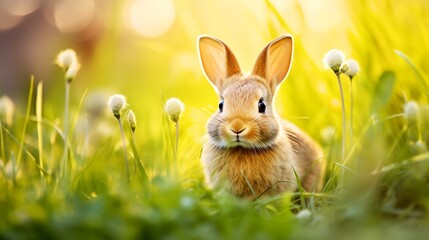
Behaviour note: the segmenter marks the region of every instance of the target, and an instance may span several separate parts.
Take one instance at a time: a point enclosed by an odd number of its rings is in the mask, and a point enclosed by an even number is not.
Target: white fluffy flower
[[[93,92],[89,92],[86,98],[83,106],[83,110],[89,115],[89,120],[92,121],[105,114],[105,111],[106,103],[108,100],[109,95],[106,92],[102,91],[91,91]]]
[[[72,65],[74,64],[78,64],[79,65],[76,53],[74,50],[70,49],[68,49],[61,51],[57,56],[56,63],[62,68],[66,70]]]
[[[58,66],[59,66],[64,69],[65,72],[66,70],[65,78],[67,82],[71,82],[75,77],[77,73],[80,68],[80,65],[75,51],[71,49],[68,49],[61,51],[57,56],[56,62]]]
[[[131,110],[129,110],[128,115],[128,121],[131,128],[134,133],[136,126],[136,117],[133,111]]]
[[[124,96],[119,94],[113,94],[108,100],[108,105],[115,117],[119,118],[120,116],[120,112],[125,105],[126,104],[126,100]]]
[[[358,61],[352,60],[354,59],[350,59],[345,62],[345,65],[349,66],[348,67],[347,71],[345,71],[345,74],[351,78],[352,78],[357,74],[359,70],[359,66],[357,62]]]
[[[73,64],[71,64],[69,68],[67,70],[65,76],[65,80],[66,78],[67,82],[71,82],[75,77],[77,73],[80,68],[80,65],[77,63]]]
[[[336,49],[330,49],[325,55],[323,61],[325,65],[327,68],[331,68],[335,73],[339,73],[341,67],[344,61],[345,55],[344,57],[344,53]]]
[[[171,121],[177,123],[179,119],[181,114],[184,110],[184,106],[182,102],[179,99],[175,98],[171,98],[167,100],[165,107],[165,111],[169,116]]]
[[[6,123],[10,125],[12,122],[13,115],[14,109],[14,105],[12,101],[9,97],[5,96],[4,96],[0,98],[0,116],[1,120],[6,122]]]
[[[418,120],[419,114],[419,106],[417,102],[413,101],[408,101],[404,106],[404,114],[406,119],[412,122],[414,122]]]
[[[304,209],[300,211],[296,216],[296,218],[304,220],[304,219],[308,219],[312,215],[311,211],[307,209]]]

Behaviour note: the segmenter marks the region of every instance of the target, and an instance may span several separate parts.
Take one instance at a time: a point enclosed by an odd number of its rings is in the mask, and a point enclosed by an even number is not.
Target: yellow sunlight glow
[[[173,23],[175,18],[175,8],[172,0],[135,0],[132,4],[129,10],[129,18],[132,28],[139,34],[144,37],[158,37],[160,36],[169,30]]]
[[[302,7],[303,13],[309,28],[315,31],[320,32],[324,32],[329,31],[343,24],[343,17],[341,11],[339,7],[339,2],[334,0],[320,1],[304,0],[299,2]]]

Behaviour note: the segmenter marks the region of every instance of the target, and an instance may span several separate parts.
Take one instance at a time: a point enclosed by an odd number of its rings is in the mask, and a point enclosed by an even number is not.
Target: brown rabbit
[[[273,98],[280,83],[286,78],[291,64],[293,52],[293,38],[289,35],[281,36],[267,45],[257,59],[251,75],[243,74],[235,57],[229,48],[221,41],[215,38],[203,35],[198,38],[199,55],[202,67],[206,76],[214,87],[220,98],[219,110],[210,117],[207,126],[209,141],[203,146],[202,157],[202,162],[209,187],[216,188],[224,188],[236,196],[251,199],[260,195],[267,196],[277,195],[285,191],[293,191],[297,189],[296,172],[304,189],[308,191],[319,191],[321,186],[322,168],[322,153],[320,147],[307,134],[291,123],[278,117],[273,108]]]

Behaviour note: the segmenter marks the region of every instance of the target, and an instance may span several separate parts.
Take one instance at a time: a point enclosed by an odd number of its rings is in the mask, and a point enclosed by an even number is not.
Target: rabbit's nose
[[[237,130],[230,128],[231,131],[238,135],[239,134],[243,132],[246,128],[242,128],[241,130]]]
[[[237,118],[230,122],[229,126],[228,126],[231,132],[238,135],[238,134],[242,133],[246,130],[246,126],[244,122],[241,119]]]

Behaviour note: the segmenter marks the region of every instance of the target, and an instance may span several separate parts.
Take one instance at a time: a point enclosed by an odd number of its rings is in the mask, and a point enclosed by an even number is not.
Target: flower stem
[[[122,123],[120,119],[120,117],[117,117],[118,122],[120,130],[122,140],[123,148],[124,157],[126,168],[127,181],[129,182],[130,180],[130,175],[129,164],[127,155],[126,146],[125,136]]]
[[[138,156],[134,156],[134,174],[137,174],[137,161],[140,161],[140,158]],[[133,150],[135,147],[135,136],[133,131],[131,131],[131,143]]]
[[[135,162],[135,172],[137,167],[139,168],[142,179],[145,182],[143,183],[148,183],[149,181],[149,179],[144,167],[144,166],[138,153],[137,149],[135,145],[135,135],[133,131],[131,131],[131,146],[133,150],[134,154]]]
[[[350,145],[352,148],[353,144],[353,85],[352,76],[350,79],[350,137],[349,142],[350,140]]]
[[[64,117],[64,148],[61,167],[62,167],[61,172],[61,176],[64,177],[66,173],[67,168],[68,150],[68,134],[69,128],[68,124],[69,112],[69,107],[70,87],[70,83],[66,80],[65,97]]]
[[[5,151],[5,147],[3,131],[3,122],[1,116],[0,117],[0,139],[1,153],[1,157],[3,161],[6,161]]]
[[[342,112],[342,162],[344,165],[345,159],[346,139],[346,123],[345,108],[343,91],[340,77],[340,73],[338,73],[336,74],[339,86],[341,100]]]
[[[176,127],[175,145],[174,161],[173,166],[173,173],[176,177],[177,172],[176,171],[176,167],[178,159],[178,150],[179,134],[179,121],[177,121],[175,125]]]

